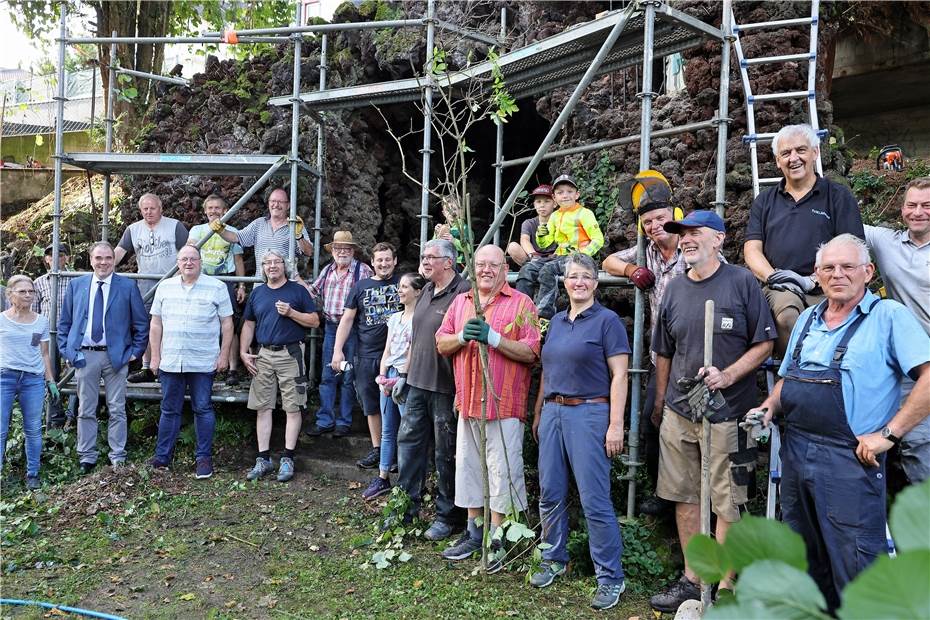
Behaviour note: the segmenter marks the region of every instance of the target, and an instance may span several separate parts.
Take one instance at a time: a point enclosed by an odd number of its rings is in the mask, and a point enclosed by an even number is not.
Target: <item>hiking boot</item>
[[[535,587],[540,588],[544,588],[552,584],[555,579],[565,573],[566,569],[566,565],[553,561],[546,560],[541,563],[539,571],[533,574],[530,579],[530,584]]]
[[[156,375],[148,368],[144,368],[139,371],[131,374],[126,378],[129,383],[148,383],[157,381]]]
[[[266,459],[258,457],[253,468],[247,473],[247,480],[256,480],[261,478],[274,471],[274,467],[271,459]]]
[[[452,535],[453,531],[453,526],[441,521],[435,520],[423,534],[424,538],[431,541],[440,541],[445,539]]]
[[[594,610],[605,610],[614,607],[619,601],[621,596],[625,590],[625,581],[615,584],[599,584],[590,605]]]
[[[640,503],[638,511],[640,515],[644,515],[657,517],[665,515],[669,513],[673,507],[674,503],[654,495],[647,498]]]
[[[362,498],[367,501],[370,501],[388,493],[392,490],[392,486],[389,481],[380,477],[375,477],[363,493]]]
[[[26,489],[30,491],[34,491],[39,489],[41,485],[40,480],[38,476],[26,476]]]
[[[466,530],[454,544],[442,551],[442,557],[448,560],[459,561],[467,559],[475,553],[481,551],[482,543],[480,538],[473,538],[467,530]]]
[[[692,583],[684,574],[681,578],[664,591],[650,598],[650,606],[657,611],[671,613],[675,613],[684,602],[690,600],[700,600],[701,596],[701,592],[699,584]]]
[[[230,387],[235,387],[240,385],[241,380],[241,376],[238,370],[230,370],[227,374],[225,381],[225,384]]]
[[[213,474],[212,457],[200,457],[196,459],[196,471],[195,475],[196,479],[209,479]]]
[[[364,469],[373,469],[379,466],[380,460],[380,447],[373,447],[366,456],[356,462],[357,467]]]
[[[333,438],[342,438],[346,437],[350,435],[350,427],[347,426],[337,425],[333,433]]]
[[[305,431],[305,434],[311,437],[318,437],[324,434],[333,432],[334,427],[322,427],[316,424],[314,424],[311,428]]]
[[[282,457],[279,462],[279,466],[277,478],[277,481],[282,482],[290,481],[293,477],[294,473],[294,463],[291,457]]]
[[[167,462],[156,456],[154,456],[145,463],[153,469],[167,469],[170,467],[170,463]]]

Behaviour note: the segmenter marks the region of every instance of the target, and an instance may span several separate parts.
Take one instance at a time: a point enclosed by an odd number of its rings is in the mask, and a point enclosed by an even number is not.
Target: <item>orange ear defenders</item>
[[[671,185],[661,172],[651,169],[640,172],[629,181],[621,191],[621,203],[632,209],[637,218],[637,224],[639,231],[644,233],[640,218],[640,208],[654,203],[671,204]],[[672,208],[673,220],[680,220],[684,218],[684,211],[678,206]],[[629,190],[629,203],[625,199],[627,195],[627,186]]]

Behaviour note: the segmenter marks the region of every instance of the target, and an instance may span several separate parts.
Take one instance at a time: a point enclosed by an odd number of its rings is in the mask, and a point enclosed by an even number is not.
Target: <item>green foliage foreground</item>
[[[703,534],[693,537],[686,550],[686,556],[691,567],[705,582],[718,583],[730,570],[739,573],[734,598],[710,608],[704,617],[708,620],[749,620],[757,618],[771,620],[818,620],[828,618],[825,600],[814,581],[806,572],[808,567],[804,541],[784,523],[749,516],[732,526],[723,545]],[[842,620],[930,618],[930,479],[899,494],[891,510],[889,524],[897,549],[897,557],[882,556],[852,581],[842,593],[842,605],[836,615]]]

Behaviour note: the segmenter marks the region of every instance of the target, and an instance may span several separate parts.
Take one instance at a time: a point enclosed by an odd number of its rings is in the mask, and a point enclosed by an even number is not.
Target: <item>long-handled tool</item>
[[[701,416],[702,424],[703,446],[701,453],[701,503],[700,507],[701,533],[710,537],[711,525],[711,493],[710,472],[711,426],[706,408]],[[710,368],[713,364],[714,303],[714,301],[708,299],[705,303],[704,330],[704,368]],[[701,600],[703,612],[707,611],[711,604],[711,585],[701,580]]]

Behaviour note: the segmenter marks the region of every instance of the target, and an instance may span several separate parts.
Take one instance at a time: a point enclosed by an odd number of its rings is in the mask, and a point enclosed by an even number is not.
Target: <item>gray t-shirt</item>
[[[685,275],[672,279],[666,289],[653,335],[652,348],[658,355],[673,359],[666,397],[666,405],[680,415],[689,419],[691,414],[686,392],[677,388],[676,381],[682,377],[695,377],[703,364],[704,305],[707,299],[715,300],[713,352],[713,365],[722,370],[736,361],[753,345],[776,338],[776,331],[770,308],[762,293],[757,281],[748,269],[722,263],[718,270],[706,280],[695,281]],[[728,405],[709,418],[713,423],[737,418],[757,404],[756,373],[750,373],[742,379],[721,391]]]
[[[135,254],[139,273],[164,275],[176,265],[178,251],[187,243],[188,231],[180,221],[169,217],[162,217],[152,230],[144,220],[135,222],[127,227],[117,246],[125,250],[127,255]],[[138,280],[137,285],[143,297],[156,285],[157,280]]]
[[[407,384],[425,390],[447,394],[452,394],[455,390],[450,359],[443,357],[437,352],[436,333],[441,325],[447,310],[456,296],[460,293],[470,290],[470,284],[457,273],[443,291],[434,296],[434,283],[430,282],[422,290],[417,302],[412,321],[412,333],[408,369]]]
[[[544,257],[553,256],[558,244],[552,243],[544,249],[539,247],[536,238],[536,234],[539,224],[539,217],[537,216],[524,221],[521,226],[521,235],[528,235],[532,246],[538,255]]]
[[[927,333],[930,334],[930,242],[918,247],[910,238],[907,230],[894,230],[881,227],[865,226],[866,240],[874,255],[889,298],[899,301],[913,313]]]

